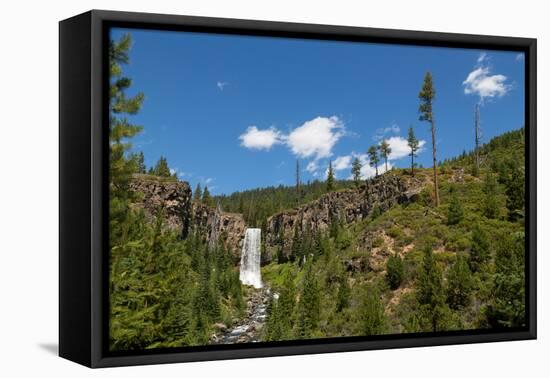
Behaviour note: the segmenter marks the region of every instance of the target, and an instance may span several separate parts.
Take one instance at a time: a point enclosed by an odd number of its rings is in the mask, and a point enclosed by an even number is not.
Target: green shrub
[[[373,248],[377,248],[381,246],[384,242],[384,240],[381,236],[377,236],[372,240],[372,244],[371,244]]]
[[[399,255],[395,254],[389,257],[386,264],[386,278],[390,289],[394,290],[398,288],[401,284],[403,280],[404,276],[404,266],[402,258]]]
[[[396,226],[392,226],[387,232],[388,235],[395,239],[396,239],[400,240],[404,238],[404,233],[402,229]]]

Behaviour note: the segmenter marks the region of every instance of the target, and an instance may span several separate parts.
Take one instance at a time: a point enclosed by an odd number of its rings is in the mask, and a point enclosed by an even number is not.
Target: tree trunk
[[[389,171],[388,170],[387,161],[387,157],[385,157],[385,172]]]
[[[479,104],[476,104],[475,109],[475,157],[476,175],[479,175],[480,161],[479,156],[479,152],[480,130],[480,123]]]
[[[415,177],[414,176],[414,153],[411,152],[411,176]]]
[[[440,203],[439,195],[438,182],[437,166],[436,151],[436,143],[435,126],[435,122],[432,118],[431,123],[432,144],[433,156],[433,172],[434,176],[435,196],[435,206],[438,207]]]

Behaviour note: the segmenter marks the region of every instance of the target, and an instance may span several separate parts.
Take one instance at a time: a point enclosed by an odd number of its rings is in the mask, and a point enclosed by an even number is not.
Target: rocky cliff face
[[[191,198],[192,192],[188,183],[180,181],[172,181],[145,175],[135,175],[130,185],[130,189],[140,195],[141,201],[135,204],[136,207],[144,209],[145,213],[148,218],[153,219],[159,210],[163,207],[165,222],[168,228],[175,230],[181,233],[182,237],[186,237],[189,230],[192,204]]]
[[[218,208],[212,208],[202,204],[195,204],[193,207],[192,226],[199,228],[211,247],[218,240],[224,243],[226,247],[230,249],[235,260],[238,261],[241,251],[242,243],[245,234],[246,226],[243,216],[239,214],[223,212]]]
[[[391,175],[383,175],[368,181],[357,189],[351,189],[329,193],[317,200],[304,206],[277,214],[268,219],[266,234],[266,245],[272,247],[280,244],[281,235],[284,239],[283,255],[290,255],[291,240],[294,233],[294,227],[298,228],[299,232],[303,232],[308,228],[314,233],[327,231],[333,219],[346,223],[350,223],[363,220],[375,211],[385,211],[397,203],[409,200],[415,194],[399,177]],[[271,259],[268,252],[264,258],[264,263],[268,263]]]
[[[284,240],[283,255],[290,256],[291,242],[296,226],[301,233],[308,229],[314,233],[327,231],[333,219],[346,223],[351,223],[363,220],[376,211],[384,212],[396,203],[412,201],[417,197],[421,187],[420,183],[412,184],[410,178],[407,182],[395,175],[387,174],[367,181],[358,188],[328,193],[319,199],[303,206],[273,215],[267,220],[267,227],[262,236],[268,249],[262,256],[262,264],[269,263],[272,259],[270,250],[281,244],[281,236]],[[227,213],[218,208],[209,207],[201,203],[193,203],[191,190],[187,182],[164,180],[149,176],[137,175],[131,183],[131,189],[140,193],[141,201],[134,205],[144,209],[147,216],[152,220],[163,204],[166,226],[177,231],[185,238],[192,230],[198,230],[211,247],[218,240],[222,241],[231,251],[235,261],[239,261],[243,239],[247,227],[242,214]]]
[[[201,203],[197,204],[192,202],[192,192],[188,183],[181,181],[171,181],[145,175],[135,175],[130,185],[131,190],[139,194],[140,200],[134,206],[144,209],[146,216],[152,220],[163,205],[165,222],[167,227],[178,232],[184,239],[193,229],[198,229],[204,237],[208,244],[212,247],[218,238],[230,249],[234,257],[238,260],[246,228],[245,222],[242,215],[223,212],[219,209],[209,207]]]

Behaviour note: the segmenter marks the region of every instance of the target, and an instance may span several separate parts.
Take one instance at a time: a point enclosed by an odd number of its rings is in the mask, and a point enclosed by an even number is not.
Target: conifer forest
[[[470,121],[461,126],[468,140],[459,153],[447,153],[457,142],[444,135],[449,131],[444,115],[446,79],[427,69],[412,79],[416,83],[410,99],[414,106],[402,136],[383,133],[377,138],[354,139],[341,117],[316,117],[297,129],[248,127],[246,133],[224,142],[238,147],[251,167],[244,173],[231,155],[215,150],[194,153],[193,159],[204,162],[210,154],[237,184],[252,174],[268,178],[282,175],[284,183],[235,186],[236,190],[220,190],[221,179],[198,179],[202,172],[187,173],[179,160],[185,161],[187,151],[182,147],[179,155],[155,142],[149,145],[143,142],[157,127],[138,116],[163,117],[162,111],[152,112],[158,93],[138,80],[132,65],[140,58],[138,41],[131,32],[112,37],[109,52],[109,344],[111,351],[123,351],[239,343],[266,342],[358,336],[515,328],[525,326],[525,130],[521,122],[482,138],[481,130],[499,126],[491,114],[502,95],[484,96],[466,116]],[[319,148],[309,155],[299,142],[313,144],[314,138],[300,138],[299,133],[318,127],[318,137],[325,131],[337,139],[328,139],[330,151]],[[347,138],[363,145],[345,159],[333,154],[335,141]],[[280,169],[264,164],[261,156],[283,150],[291,156]],[[212,88],[219,96],[238,90],[235,77]],[[177,106],[182,112],[205,95],[199,91]],[[155,72],[150,75],[174,74],[174,85],[186,85],[173,71]],[[218,129],[204,131],[214,144]],[[484,81],[493,78],[486,72]]]

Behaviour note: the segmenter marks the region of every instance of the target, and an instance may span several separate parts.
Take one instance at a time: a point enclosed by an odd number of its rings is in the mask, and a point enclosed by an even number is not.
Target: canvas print
[[[153,30],[112,28],[109,34],[109,229],[108,342],[110,352],[298,341],[356,337],[376,338],[382,335],[440,334],[455,331],[485,332],[525,327],[525,65],[523,53],[502,51]]]

